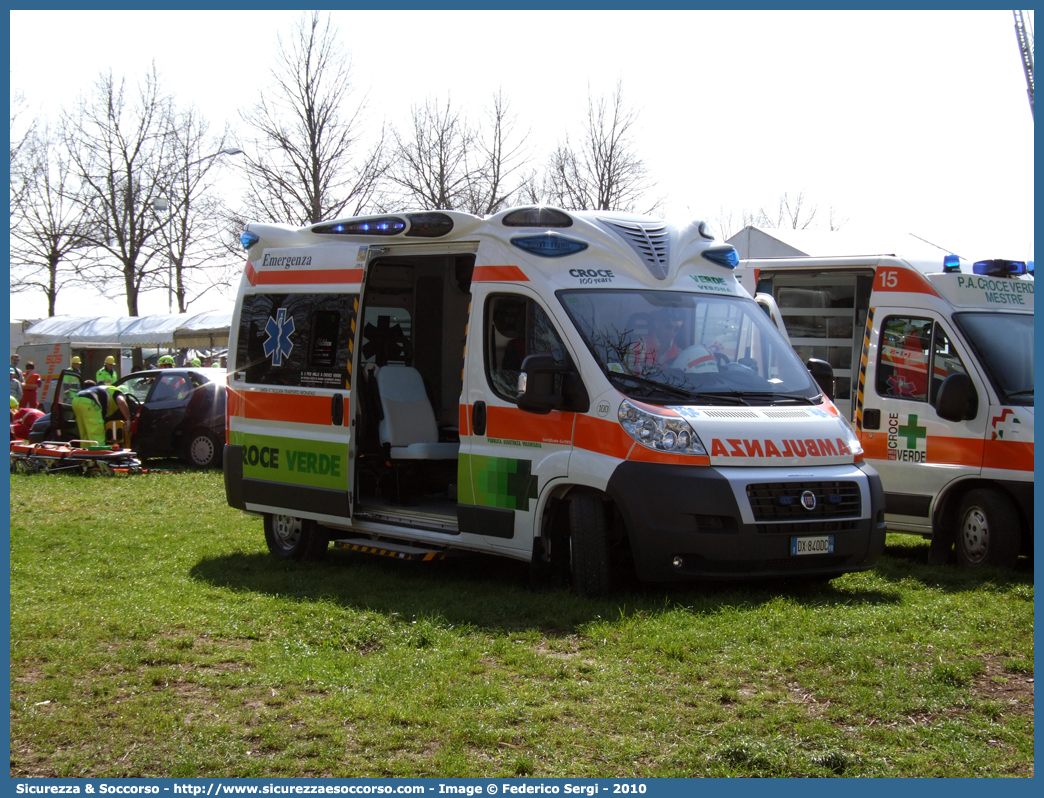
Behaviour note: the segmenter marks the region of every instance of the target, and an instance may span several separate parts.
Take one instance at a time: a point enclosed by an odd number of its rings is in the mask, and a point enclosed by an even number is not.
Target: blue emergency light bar
[[[589,245],[584,242],[569,238],[553,232],[548,232],[543,234],[511,238],[511,244],[525,251],[538,256],[551,258],[562,257],[586,250]]]
[[[960,273],[960,258],[955,254],[947,254],[943,260],[943,273]]]
[[[243,231],[240,238],[242,246],[244,250],[248,249],[259,241],[259,237],[254,233],[247,231]]]
[[[1002,277],[1015,276],[1029,273],[1026,262],[998,259],[975,262],[973,268],[973,273],[986,276]]]
[[[311,232],[321,234],[366,235],[387,236],[396,235],[403,232],[407,225],[406,221],[395,216],[364,218],[315,226],[311,228]]]
[[[707,259],[716,264],[730,269],[734,269],[738,266],[739,260],[737,251],[732,247],[725,247],[706,250],[701,254]]]

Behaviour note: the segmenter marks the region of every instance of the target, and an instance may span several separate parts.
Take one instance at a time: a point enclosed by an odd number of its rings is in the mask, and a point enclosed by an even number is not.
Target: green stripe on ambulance
[[[346,443],[339,443],[253,434],[233,430],[230,434],[230,444],[243,447],[243,477],[321,488],[346,489],[347,479],[348,447]]]

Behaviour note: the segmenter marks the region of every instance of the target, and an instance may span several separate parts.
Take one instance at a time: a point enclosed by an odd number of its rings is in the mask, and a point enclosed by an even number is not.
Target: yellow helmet
[[[81,365],[81,361],[80,357],[76,356],[72,357],[72,358],[71,362],[73,366],[77,366]]]
[[[104,362],[105,362],[106,365],[115,365],[115,358],[112,356],[107,356]]]

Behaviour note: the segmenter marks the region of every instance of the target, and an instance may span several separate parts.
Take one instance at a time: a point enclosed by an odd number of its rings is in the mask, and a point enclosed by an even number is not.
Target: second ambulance
[[[831,361],[838,384],[836,401],[854,423],[867,459],[882,476],[889,530],[931,536],[930,563],[945,563],[955,549],[958,561],[966,567],[1013,566],[1019,554],[1033,552],[1034,281],[1025,262],[999,259],[969,263],[951,255],[931,262],[891,256],[757,259],[744,261],[739,271],[742,281],[760,297],[770,295],[798,353]]]
[[[698,222],[680,225],[612,212],[568,212],[548,207],[524,207],[481,218],[458,212],[428,212],[345,219],[301,228],[250,223],[241,237],[248,256],[231,330],[225,483],[230,505],[263,517],[267,544],[277,558],[313,557],[334,545],[404,558],[433,559],[455,548],[531,561],[535,570],[565,575],[580,593],[601,594],[623,568],[648,581],[793,575],[822,578],[874,567],[884,544],[883,491],[852,429],[736,277],[737,255]]]

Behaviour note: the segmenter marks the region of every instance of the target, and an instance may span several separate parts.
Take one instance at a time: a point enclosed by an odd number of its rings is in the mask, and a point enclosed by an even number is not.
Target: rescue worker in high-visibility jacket
[[[94,385],[78,392],[71,402],[81,440],[94,441],[103,445],[105,441],[105,419],[119,411],[123,415],[126,430],[130,428],[130,411],[128,403],[120,390],[110,385]]]
[[[103,367],[98,370],[96,374],[95,381],[100,385],[112,385],[118,380],[118,374],[115,365],[115,358],[109,355],[105,360]]]

